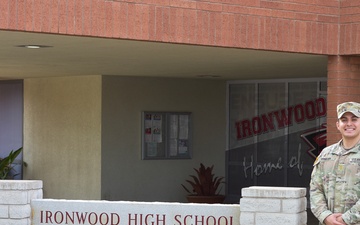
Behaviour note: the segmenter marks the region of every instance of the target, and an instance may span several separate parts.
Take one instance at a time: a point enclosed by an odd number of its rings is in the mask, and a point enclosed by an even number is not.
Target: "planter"
[[[193,203],[206,203],[210,204],[219,203],[223,203],[225,198],[225,196],[223,195],[205,196],[189,195],[187,197],[188,202]]]

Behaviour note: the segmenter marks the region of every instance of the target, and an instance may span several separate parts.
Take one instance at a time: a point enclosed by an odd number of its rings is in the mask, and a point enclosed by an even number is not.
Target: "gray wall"
[[[189,178],[189,174],[196,174],[192,167],[198,167],[201,162],[208,166],[215,164],[214,171],[216,175],[225,176],[225,170],[226,89],[226,82],[217,80],[187,79],[152,78],[138,78],[107,76],[103,76],[102,85],[102,134],[101,193],[102,199],[115,200],[158,201],[173,201],[186,202],[186,193],[180,185]],[[188,111],[193,113],[193,158],[178,160],[141,160],[141,111]]]

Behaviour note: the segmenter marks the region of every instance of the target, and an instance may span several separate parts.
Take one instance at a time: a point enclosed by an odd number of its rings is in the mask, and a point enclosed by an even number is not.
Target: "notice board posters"
[[[142,159],[180,159],[191,158],[191,112],[154,112],[144,111],[142,114]]]

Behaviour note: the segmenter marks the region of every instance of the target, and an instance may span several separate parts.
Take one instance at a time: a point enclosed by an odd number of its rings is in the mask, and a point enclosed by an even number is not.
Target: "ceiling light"
[[[43,48],[52,47],[54,46],[40,45],[18,45],[15,47],[21,47],[31,49],[36,49]]]
[[[40,48],[40,46],[36,45],[28,45],[24,47],[34,49]]]

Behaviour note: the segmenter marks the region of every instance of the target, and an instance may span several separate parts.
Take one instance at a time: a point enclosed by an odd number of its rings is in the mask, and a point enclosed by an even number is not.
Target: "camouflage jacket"
[[[311,209],[314,214],[319,220],[321,225],[327,216],[333,213],[343,213],[342,217],[345,223],[350,224],[360,224],[360,144],[358,144],[353,148],[347,151],[344,150],[341,146],[341,141],[324,149],[320,154],[314,163],[314,167],[311,175],[310,190],[310,201]]]

